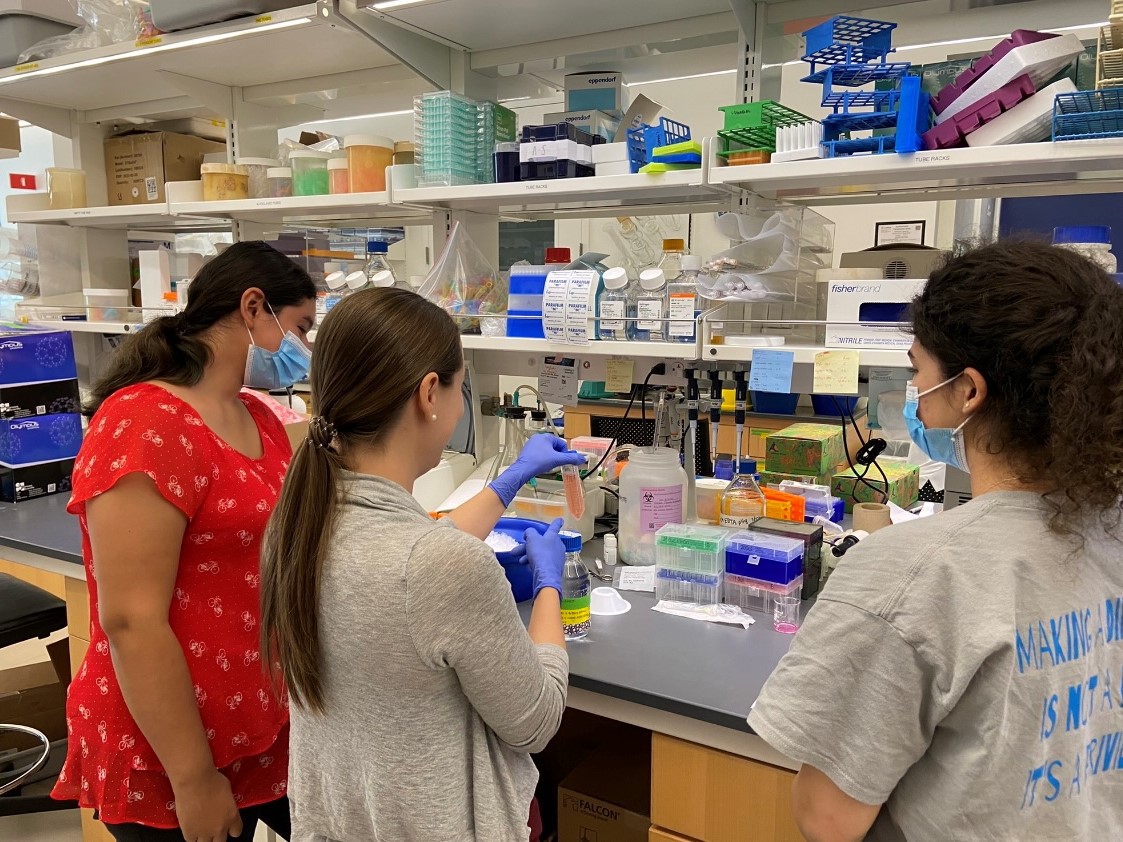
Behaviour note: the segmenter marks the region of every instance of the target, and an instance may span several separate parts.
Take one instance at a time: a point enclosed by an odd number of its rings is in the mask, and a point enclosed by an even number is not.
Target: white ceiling
[[[730,0],[647,0],[643,4],[616,0],[520,0],[516,4],[499,0],[437,0],[416,5],[385,10],[387,16],[474,51],[494,49],[603,32],[677,20],[686,17],[730,12]]]

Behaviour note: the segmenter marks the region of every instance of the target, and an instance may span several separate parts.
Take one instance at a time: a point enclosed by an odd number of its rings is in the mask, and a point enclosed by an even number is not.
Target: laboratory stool
[[[66,739],[51,742],[42,732],[22,725],[0,723],[0,732],[18,732],[35,738],[40,744],[37,748],[12,754],[0,754],[0,817],[75,808],[76,803],[55,801],[47,795],[22,794],[22,790],[32,785],[54,780],[61,769],[66,753]],[[38,588],[6,574],[0,574],[0,648],[35,638],[45,638],[66,626],[66,606],[64,601]]]

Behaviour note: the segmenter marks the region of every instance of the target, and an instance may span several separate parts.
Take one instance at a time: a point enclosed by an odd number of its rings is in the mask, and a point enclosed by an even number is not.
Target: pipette
[[[710,443],[711,453],[711,461],[716,462],[718,451],[718,442],[722,403],[722,380],[720,370],[714,369],[709,372],[710,386],[710,409],[711,439]]]
[[[746,418],[747,404],[747,387],[746,372],[739,367],[733,373],[735,384],[735,413],[736,447],[735,464],[737,473],[740,473],[743,448],[743,435]]]

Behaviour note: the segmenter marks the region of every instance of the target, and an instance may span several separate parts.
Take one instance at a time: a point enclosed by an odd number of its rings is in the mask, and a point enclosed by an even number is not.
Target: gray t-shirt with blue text
[[[749,724],[761,737],[790,758],[818,768],[849,796],[868,804],[885,804],[867,839],[924,842],[1123,840],[1123,544],[1098,526],[1084,528],[1082,548],[1048,530],[1049,507],[1035,493],[995,492],[931,518],[894,526],[867,538],[844,557],[749,716]]]

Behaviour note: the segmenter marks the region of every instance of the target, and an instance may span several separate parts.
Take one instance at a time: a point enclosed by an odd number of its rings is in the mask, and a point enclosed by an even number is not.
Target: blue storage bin
[[[858,397],[842,395],[813,395],[811,397],[814,414],[821,416],[826,416],[834,418],[839,417],[840,411],[844,413],[853,413],[857,405]]]
[[[789,394],[751,391],[752,411],[765,414],[790,415],[795,414],[799,399],[799,393]]]
[[[725,553],[725,571],[730,574],[783,585],[793,582],[803,574],[803,563],[804,541],[752,530],[744,530],[731,535],[726,542]]]
[[[83,434],[80,414],[66,413],[4,420],[0,422],[0,462],[8,467],[72,459],[78,455]]]
[[[0,331],[0,385],[18,385],[63,380],[77,379],[77,372],[72,339],[69,333],[61,331],[32,331],[5,324]]]
[[[545,339],[545,337],[541,311],[508,310],[506,324],[506,333],[508,337]]]
[[[515,550],[507,552],[495,552],[496,557],[503,569],[507,579],[511,586],[515,601],[520,602],[533,598],[533,572],[531,566],[520,559]],[[500,518],[493,531],[504,534],[523,544],[526,531],[531,528],[542,534],[546,532],[548,524],[529,519],[508,517]]]

